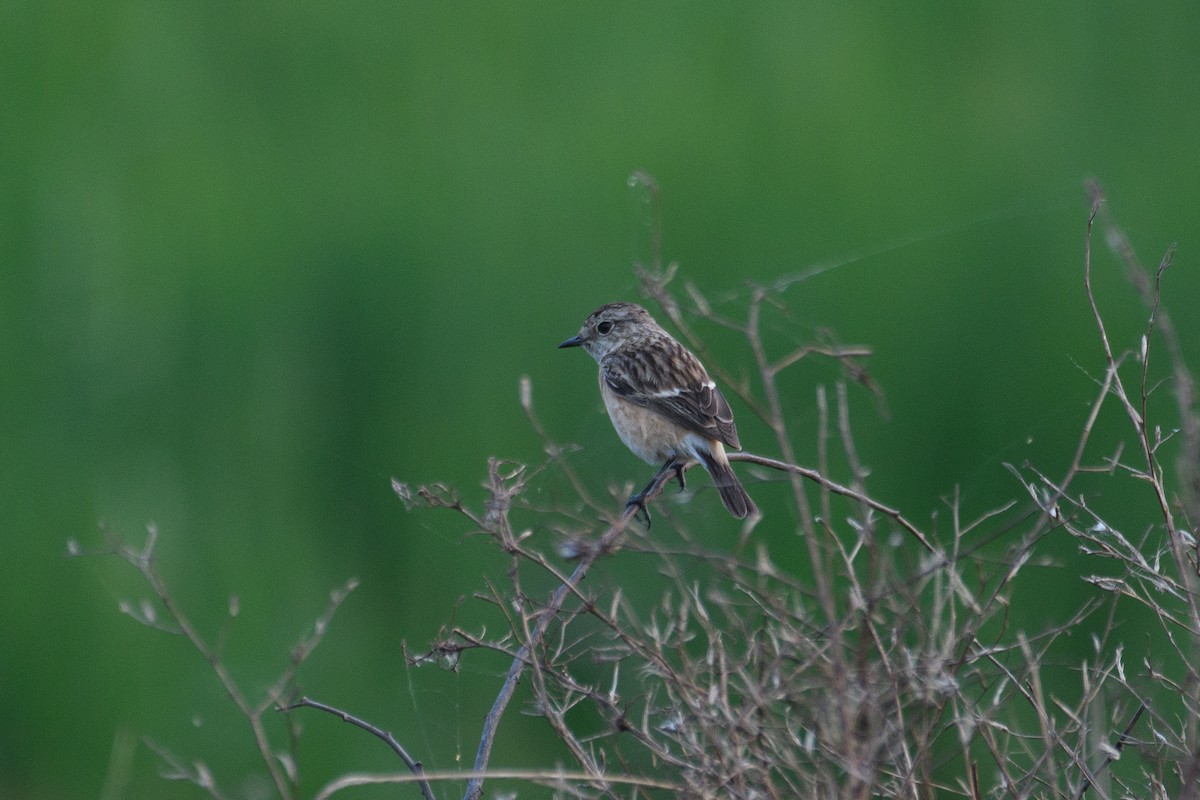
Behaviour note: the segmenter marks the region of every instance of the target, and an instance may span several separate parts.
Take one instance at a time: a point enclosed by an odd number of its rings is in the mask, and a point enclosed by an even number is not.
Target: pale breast
[[[620,397],[608,387],[602,377],[600,382],[602,395],[610,418],[620,438],[631,451],[640,458],[650,463],[661,464],[669,458],[687,452],[680,448],[687,433],[684,429],[662,416],[646,408],[634,404]]]

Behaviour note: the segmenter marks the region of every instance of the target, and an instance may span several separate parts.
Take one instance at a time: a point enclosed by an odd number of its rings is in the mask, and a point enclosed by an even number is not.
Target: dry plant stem
[[[861,617],[861,627],[864,634],[859,641],[856,666],[861,675],[869,673],[872,653],[877,656],[885,674],[894,681],[898,672],[889,655],[889,648],[885,641],[887,633],[881,634],[874,618],[872,595],[881,571],[873,516],[869,513],[870,505],[860,500],[862,526],[851,552],[846,552],[839,539],[835,539],[842,554],[846,572],[864,607]],[[854,490],[859,497],[865,497],[863,478],[865,473],[855,447],[849,417],[849,405],[845,382],[838,382],[837,387],[838,431],[854,482]],[[899,751],[912,797],[917,796],[912,757],[905,742]],[[890,709],[901,729],[909,729],[900,692],[896,692]],[[866,586],[860,581],[854,562],[858,552],[865,547],[867,555]],[[873,776],[877,771],[874,755],[865,746],[857,756]],[[865,797],[870,797],[874,781],[863,781],[860,794]],[[832,517],[828,511],[825,518]]]
[[[650,201],[652,218],[650,226],[652,267],[657,271],[661,270],[662,244],[662,227],[661,195],[660,188],[653,176],[643,170],[636,170],[630,175],[629,182],[631,186],[640,185],[647,191]]]
[[[566,722],[565,715],[572,705],[583,697],[566,700],[562,705],[552,702],[546,672],[543,668],[542,660],[534,657],[530,663],[534,696],[541,698],[540,711],[551,726],[560,740],[567,746],[575,760],[584,767],[588,784],[597,786],[604,794],[609,795],[609,786],[605,778],[603,768],[574,733]],[[531,633],[528,615],[522,615],[521,622],[524,628],[525,641],[528,641]]]
[[[306,697],[300,699],[279,709],[289,711],[304,707],[314,708],[340,718],[344,722],[354,725],[370,733],[385,742],[400,758],[416,777],[422,795],[428,800],[436,800],[429,782],[425,779],[422,764],[412,758],[392,734],[344,711]]]
[[[1200,631],[1200,607],[1197,600],[1198,581],[1193,549],[1190,554],[1175,520],[1167,493],[1163,471],[1157,460],[1155,444],[1146,421],[1147,390],[1145,377],[1149,360],[1148,333],[1143,336],[1140,409],[1131,402],[1118,372],[1119,359],[1115,357],[1091,285],[1091,237],[1093,224],[1103,205],[1103,193],[1096,184],[1091,184],[1092,207],[1085,250],[1085,288],[1100,336],[1109,369],[1113,376],[1112,389],[1125,411],[1135,431],[1145,466],[1140,476],[1151,485],[1166,527],[1169,545],[1185,590],[1192,631]],[[1176,375],[1187,374],[1169,318],[1159,304],[1156,291],[1150,289],[1151,283],[1123,234],[1110,223],[1109,239],[1123,259],[1131,279],[1152,311],[1149,325],[1158,327],[1171,347]],[[1189,404],[1195,392],[1189,376],[1176,379],[1177,392],[1180,396],[1180,411],[1185,430],[1195,423],[1195,413]],[[1192,446],[1185,438],[1185,447]]]
[[[364,773],[345,775],[330,782],[315,795],[313,800],[324,800],[347,788],[374,785],[402,785],[425,780],[432,782],[457,782],[465,778],[481,781],[488,779],[499,780],[521,780],[544,785],[569,794],[560,795],[570,797],[580,797],[584,796],[571,790],[571,785],[592,780],[584,773],[560,770],[498,769],[485,771],[429,771],[420,777],[408,774],[376,774]],[[612,776],[607,779],[610,783],[644,789],[656,789],[676,793],[682,787],[672,782],[634,776]]]
[[[485,718],[474,766],[474,776],[469,782],[464,796],[473,800],[482,794],[482,784],[499,724],[521,676],[527,668],[545,669],[534,655],[542,646],[551,625],[557,620],[568,597],[575,596],[591,615],[605,624],[644,658],[653,660],[654,654],[643,649],[615,620],[596,609],[593,600],[580,591],[579,585],[597,559],[614,550],[638,508],[629,507],[613,521],[597,541],[584,548],[572,573],[566,576],[541,555],[523,548],[522,538],[514,535],[507,517],[509,505],[523,485],[520,469],[504,474],[501,461],[490,459],[488,488],[492,491],[485,515],[480,515],[467,508],[454,494],[443,487],[420,487],[417,493],[430,506],[448,508],[466,516],[481,530],[492,534],[514,561],[508,575],[514,579],[518,596],[522,595],[516,566],[518,558],[532,561],[560,582],[544,606],[535,613],[515,621],[495,588],[487,599],[504,612],[512,631],[523,642],[515,652],[503,651],[513,659],[493,706]],[[661,494],[664,484],[674,476],[668,472],[659,474],[647,489],[645,500],[649,501]],[[581,749],[572,747],[573,752],[592,775],[594,783],[603,772]],[[456,628],[454,634],[473,646],[496,647]],[[535,419],[528,385],[522,381],[522,402],[528,414]],[[407,503],[412,501],[412,492],[403,484],[393,480],[393,488]],[[605,775],[602,782],[619,782]]]
[[[780,459],[739,452],[729,458],[788,473],[816,587],[789,595],[764,550],[755,565],[712,558],[698,549],[680,551],[714,566],[738,587],[736,602],[715,585],[708,596],[666,548],[647,547],[661,556],[674,593],[644,621],[616,598],[607,616],[578,588],[583,569],[619,544],[610,527],[567,577],[509,533],[496,535],[512,556],[538,564],[561,583],[544,609],[506,615],[513,633],[500,644],[475,642],[507,653],[514,661],[484,731],[479,764],[485,765],[500,717],[523,670],[530,669],[538,707],[581,765],[591,796],[609,796],[622,783],[602,773],[606,763],[626,763],[620,750],[597,749],[569,728],[566,713],[585,697],[610,715],[619,705],[575,678],[568,662],[591,645],[567,634],[575,614],[601,620],[624,646],[622,658],[652,659],[670,649],[673,673],[656,664],[646,672],[662,680],[644,701],[643,745],[664,734],[670,753],[686,757],[680,771],[684,796],[801,796],[809,786],[837,787],[830,796],[869,797],[887,791],[903,798],[933,797],[945,736],[963,738],[961,792],[969,797],[1080,797],[1110,765],[1089,756],[1098,747],[1088,737],[1105,725],[1103,688],[1118,683],[1131,693],[1116,659],[1083,667],[1084,692],[1071,706],[1041,682],[1056,665],[1050,645],[1101,604],[1087,603],[1078,617],[1039,636],[1010,632],[1007,609],[1013,580],[1048,532],[1065,528],[1086,542],[1088,531],[1077,519],[1100,520],[1070,488],[1080,474],[1126,470],[1152,485],[1182,570],[1186,532],[1179,532],[1156,452],[1165,439],[1146,421],[1149,387],[1143,351],[1140,394],[1120,381],[1131,360],[1113,353],[1091,291],[1090,248],[1092,212],[1085,282],[1108,362],[1067,471],[1056,484],[1041,474],[1023,483],[1034,502],[1009,529],[1034,521],[994,574],[982,558],[975,581],[966,569],[977,545],[965,537],[1016,504],[963,521],[957,494],[952,502],[953,546],[946,553],[896,509],[869,498],[852,436],[845,386],[839,383],[835,414],[823,389],[818,391],[818,469],[797,466],[777,376],[805,354],[770,355],[761,333],[762,315],[777,301],[763,290],[754,290],[745,327],[717,319],[697,292],[691,294],[703,317],[742,332],[749,344],[763,389],[755,408],[775,435]],[[1146,467],[1130,468],[1113,455],[1103,469],[1082,463],[1102,406],[1108,397],[1118,398],[1133,423]],[[879,516],[917,540],[931,555],[914,575],[900,575],[878,549]],[[1181,583],[1154,584],[1142,546],[1119,537],[1101,554],[1124,559],[1142,588],[1182,599]],[[1177,658],[1187,665],[1195,633],[1200,625],[1154,605]],[[693,338],[665,284],[672,277],[659,269],[642,280],[686,337]],[[829,481],[830,445],[838,434],[851,475],[845,484]],[[783,720],[793,761],[770,738],[771,708],[788,707]],[[1171,719],[1141,707],[1132,720],[1112,723],[1125,745],[1141,713],[1166,730]],[[1001,711],[1014,697],[1031,711],[1034,728],[1009,724]],[[651,732],[650,709],[679,708],[680,723]],[[1200,758],[1183,758],[1176,773],[1191,798]],[[1178,685],[1186,707],[1194,698],[1196,677],[1191,669],[1183,682],[1152,675],[1163,686]],[[834,519],[834,494],[856,505],[847,529]],[[997,785],[986,791],[976,758],[990,751]],[[578,490],[583,485],[537,425],[551,457]],[[960,688],[969,684],[992,696],[989,707]],[[1108,651],[1114,601],[1106,634],[1096,641],[1097,654]],[[763,614],[768,624],[739,615],[742,604]],[[822,700],[806,707],[802,702],[815,687]],[[816,485],[821,500],[810,503],[808,480]],[[548,642],[551,616],[563,629]],[[681,519],[679,535],[686,545],[692,541]],[[695,659],[681,644],[707,651]],[[581,607],[566,614],[571,593]],[[501,605],[502,596],[494,587],[489,601]],[[932,618],[916,612],[932,602]],[[613,525],[626,529],[629,511]],[[976,638],[986,623],[989,642]],[[1151,319],[1161,319],[1155,296]],[[518,598],[528,601],[515,578]],[[611,697],[617,697],[616,666]]]
[[[1188,562],[1188,556],[1168,499],[1163,474],[1155,454],[1156,447],[1146,421],[1146,403],[1147,399],[1146,374],[1149,360],[1148,333],[1143,337],[1140,409],[1132,403],[1119,376],[1115,379],[1113,389],[1135,430],[1146,468],[1141,477],[1151,484],[1166,525],[1172,551],[1181,575],[1196,575],[1196,565]],[[1151,283],[1123,234],[1110,223],[1109,238],[1124,261],[1128,274],[1144,300],[1151,308],[1150,327],[1157,327],[1174,350],[1176,373],[1186,373],[1169,318],[1159,305],[1156,292],[1150,288]],[[1103,193],[1094,182],[1090,187],[1093,205],[1088,227],[1088,235],[1085,253],[1085,286],[1109,367],[1115,372],[1118,363],[1109,341],[1103,320],[1095,300],[1091,284],[1091,235],[1094,222],[1103,207]],[[1200,623],[1200,613],[1193,590],[1188,592],[1192,619]],[[1186,388],[1191,385],[1190,378],[1185,380],[1180,402],[1188,402],[1194,392]],[[1180,409],[1185,422],[1195,416],[1190,406]],[[1196,582],[1188,581],[1190,589],[1196,589]]]
[[[304,637],[293,647],[289,663],[258,703],[252,703],[238,685],[221,658],[220,651],[209,644],[175,602],[154,560],[154,549],[159,533],[154,525],[148,527],[146,543],[140,551],[132,548],[105,530],[112,552],[138,570],[177,627],[177,633],[184,636],[210,666],[228,695],[250,724],[259,753],[282,800],[291,800],[296,787],[291,784],[272,750],[263,721],[266,711],[276,708],[294,681],[297,669],[320,642],[338,608],[358,583],[352,579],[342,588],[331,593],[330,602],[326,610],[314,624],[312,634]]]
[[[1172,515],[1162,482],[1162,475],[1157,467],[1150,436],[1145,424],[1144,407],[1144,397],[1140,409],[1134,406],[1127,393],[1123,382],[1118,376],[1113,385],[1113,390],[1138,434],[1138,440],[1147,470],[1139,476],[1151,484],[1155,491],[1169,532],[1174,540],[1177,533]],[[1090,251],[1091,231],[1102,200],[1096,197],[1088,226],[1088,245],[1085,254],[1085,287],[1110,370],[1116,373],[1119,360],[1114,356],[1102,316],[1096,303],[1091,283],[1091,264]],[[1144,365],[1148,360],[1148,352],[1142,355]]]
[[[578,586],[598,558],[612,549],[637,511],[637,507],[628,507],[607,529],[596,544],[585,551],[571,574],[551,595],[545,607],[540,611],[536,622],[514,658],[492,708],[485,717],[481,738],[473,768],[478,775],[470,779],[463,800],[477,800],[482,795],[484,778],[497,731],[503,714],[515,691],[517,683],[531,660],[532,654],[541,644],[568,596],[578,593]],[[647,502],[660,494],[666,481],[672,477],[670,473],[661,473],[647,490],[646,497]]]
[[[794,464],[796,460],[787,429],[782,404],[776,382],[776,371],[769,362],[761,336],[759,327],[761,307],[766,295],[761,289],[756,289],[750,305],[747,326],[747,336],[759,370],[769,408],[769,423],[785,463]],[[820,553],[815,537],[815,531],[810,505],[796,472],[789,471],[794,501],[799,512],[802,529],[812,563],[816,565],[821,563]],[[837,616],[828,577],[823,570],[815,569],[814,574],[818,585],[817,594],[824,606],[828,621],[833,621]]]
[[[1145,421],[1148,392],[1146,382],[1149,358],[1149,351],[1145,342],[1154,330],[1161,334],[1170,358],[1176,398],[1184,442],[1179,462],[1181,483],[1189,502],[1188,512],[1193,526],[1200,517],[1196,508],[1197,468],[1200,464],[1200,417],[1195,413],[1196,393],[1195,382],[1184,360],[1182,347],[1170,316],[1160,302],[1161,281],[1173,258],[1174,245],[1168,249],[1157,269],[1153,282],[1125,234],[1107,214],[1102,188],[1093,181],[1089,187],[1093,203],[1085,270],[1089,298],[1095,315],[1099,316],[1090,287],[1090,248],[1091,220],[1101,217],[1105,222],[1108,243],[1121,259],[1129,277],[1150,312],[1148,327],[1143,342],[1140,416],[1131,418],[1140,434],[1140,442],[1152,468],[1155,463],[1150,457],[1158,445],[1152,443]],[[1164,509],[1170,534],[1174,537],[1178,534],[1168,505]],[[1106,353],[1111,360],[1111,350],[1101,324],[1102,338]],[[1179,563],[1184,573],[1196,573],[1197,564],[1193,561],[1190,570],[1184,569],[1186,562]],[[1119,395],[1124,403],[1129,403],[1123,392]],[[1160,503],[1165,503],[1165,496],[1160,495]],[[1161,478],[1160,470],[1153,477]],[[1133,409],[1127,405],[1127,413]]]
[[[561,686],[582,697],[586,697],[609,713],[621,731],[630,735],[662,762],[681,769],[687,766],[686,762],[682,761],[643,732],[625,720],[625,710],[621,708],[602,692],[591,687],[580,684],[569,672],[551,669],[546,665],[531,659],[528,665],[532,668],[536,667],[545,676],[550,676]],[[489,642],[459,628],[454,628],[453,633],[471,646],[495,651],[511,658],[518,658],[519,654],[508,648],[499,647],[495,643]],[[602,779],[609,783],[622,783],[617,778],[606,774]],[[575,741],[567,742],[568,746],[578,745],[578,741],[569,730],[568,735]]]
[[[1169,249],[1160,263],[1153,281],[1138,259],[1128,239],[1107,215],[1102,188],[1091,182],[1092,214],[1089,224],[1085,269],[1086,285],[1109,365],[1116,363],[1091,290],[1091,241],[1092,221],[1103,216],[1108,244],[1121,260],[1128,276],[1150,311],[1147,329],[1142,338],[1140,352],[1142,364],[1139,407],[1133,407],[1117,375],[1114,390],[1136,432],[1145,467],[1137,474],[1152,485],[1166,527],[1170,552],[1176,567],[1179,590],[1186,599],[1187,624],[1177,623],[1189,633],[1184,644],[1177,643],[1172,635],[1172,645],[1177,651],[1186,650],[1183,663],[1189,665],[1181,695],[1194,704],[1200,694],[1200,677],[1194,665],[1200,648],[1200,614],[1197,597],[1200,592],[1200,556],[1195,539],[1195,527],[1200,521],[1200,418],[1195,411],[1196,389],[1194,380],[1184,361],[1178,337],[1169,316],[1160,303],[1160,290],[1163,274],[1170,264],[1174,248]],[[1172,370],[1182,443],[1176,462],[1183,514],[1190,531],[1179,530],[1168,498],[1162,468],[1157,459],[1157,449],[1163,438],[1156,428],[1153,434],[1146,418],[1148,393],[1147,380],[1150,356],[1149,340],[1153,332],[1159,333],[1165,343]],[[1182,797],[1198,797],[1197,779],[1200,775],[1200,755],[1194,754],[1183,773]],[[1195,741],[1199,727],[1196,713],[1187,717],[1187,741]],[[1161,618],[1171,616],[1161,609],[1155,608]]]
[[[1175,393],[1183,438],[1182,452],[1179,457],[1180,481],[1187,500],[1187,510],[1193,524],[1200,518],[1199,497],[1197,493],[1200,489],[1200,416],[1195,413],[1197,392],[1194,378],[1185,361],[1180,340],[1169,315],[1160,304],[1162,278],[1174,256],[1174,245],[1169,247],[1158,267],[1152,285],[1148,273],[1138,259],[1128,238],[1110,217],[1105,206],[1102,188],[1094,181],[1088,185],[1092,200],[1094,213],[1102,217],[1108,229],[1108,239],[1110,246],[1122,260],[1130,278],[1146,306],[1151,310],[1150,327],[1159,331],[1167,348],[1172,367]]]
[[[841,701],[850,697],[850,670],[845,661],[846,650],[843,626],[830,574],[817,538],[812,512],[799,473],[788,469],[795,507],[800,519],[802,534],[809,557],[816,589],[816,595],[824,616],[832,646],[830,650],[831,660],[826,670],[834,697],[839,699],[837,706],[842,731],[855,730],[851,703]],[[776,379],[779,369],[768,357],[760,329],[761,309],[767,293],[758,287],[752,294],[746,325],[746,336],[755,359],[769,412],[768,422],[775,436],[776,444],[785,464],[795,464],[796,460]],[[870,789],[861,769],[855,769],[850,788],[853,797]],[[851,755],[852,763],[861,765],[860,755]]]
[[[637,508],[614,513],[614,497],[594,496],[533,413],[530,381],[521,379],[521,402],[549,457],[540,468],[490,460],[485,506],[473,511],[447,486],[395,487],[401,498],[462,513],[510,559],[504,585],[487,582],[475,597],[496,607],[508,627],[497,637],[453,627],[420,663],[475,647],[503,654],[509,667],[480,734],[473,771],[426,772],[387,731],[306,696],[279,711],[312,708],[337,716],[388,743],[411,775],[343,774],[314,795],[324,800],[348,788],[383,783],[414,784],[430,800],[438,781],[466,782],[465,798],[482,800],[484,780],[508,778],[546,787],[565,799],[670,796],[685,798],[891,797],[926,800],[942,794],[977,799],[1110,797],[1196,798],[1200,771],[1194,728],[1200,705],[1194,563],[1192,498],[1172,496],[1164,477],[1161,427],[1148,422],[1153,381],[1148,370],[1150,335],[1167,337],[1183,425],[1180,475],[1200,476],[1188,439],[1193,391],[1157,290],[1120,234],[1108,236],[1151,312],[1141,352],[1114,352],[1092,291],[1090,236],[1101,209],[1098,190],[1088,225],[1084,282],[1107,363],[1067,472],[1056,483],[1033,466],[1009,467],[1033,500],[1011,521],[1012,502],[971,519],[956,493],[948,501],[952,544],[924,534],[897,510],[870,498],[852,434],[846,383],[817,391],[817,469],[796,466],[790,416],[777,377],[812,350],[803,348],[778,356],[762,334],[780,298],[754,288],[745,326],[717,318],[694,287],[687,288],[703,319],[740,331],[752,350],[762,390],[751,405],[774,434],[780,459],[739,452],[729,458],[786,473],[814,577],[801,579],[775,567],[764,542],[754,559],[706,551],[689,526],[693,516],[662,508],[681,546],[630,524]],[[1036,543],[1053,531],[1069,532],[1086,552],[1119,565],[1125,572],[1083,577],[1111,599],[1085,602],[1075,618],[1031,636],[1009,629],[1013,579],[1032,558]],[[172,602],[153,564],[154,529],[142,552],[113,543],[113,550],[141,570],[167,612],[143,611],[143,623],[189,637],[250,723],[282,800],[300,796],[294,777],[273,756],[262,725],[263,706],[246,699],[220,661],[224,632],[205,641]],[[577,764],[573,771],[488,769],[501,721],[522,677],[534,707]],[[1134,536],[1109,528],[1099,514],[1103,495],[1077,485],[1126,472],[1153,488],[1152,520]],[[623,547],[654,555],[666,583],[661,600],[647,609],[638,593],[596,584],[597,560]],[[1142,673],[1126,682],[1117,608],[1129,598],[1156,612],[1166,647],[1147,639],[1141,666],[1160,693],[1147,696]],[[1063,666],[1057,641],[1105,605],[1108,618],[1077,674],[1083,691],[1062,693],[1052,679]],[[1136,431],[1137,465],[1123,463],[1120,449],[1085,466],[1102,404],[1112,397]],[[268,704],[290,694],[297,667],[312,650],[351,583],[293,651],[291,665],[267,692]],[[561,470],[575,495],[540,509],[524,491],[531,476],[548,467]],[[917,565],[892,558],[878,539],[880,529],[902,530],[925,548]],[[222,800],[208,769],[156,749],[170,770]],[[691,337],[656,256],[657,276],[643,276],[685,336]],[[535,530],[562,533],[576,562],[567,566],[537,550]],[[978,548],[1032,522],[998,564]],[[522,531],[509,514],[518,507],[535,515],[534,526]],[[849,466],[844,484],[829,480],[831,461]],[[647,489],[647,502],[661,494],[670,477],[663,473]],[[548,584],[545,592],[530,593],[532,575]]]
[[[260,755],[282,800],[292,800],[292,788],[273,753],[263,724],[264,712],[274,706],[278,696],[269,692],[265,701],[253,706],[240,689],[215,650],[211,648],[175,602],[155,564],[153,550],[157,537],[157,529],[150,525],[145,546],[139,551],[129,547],[114,537],[110,537],[110,542],[117,555],[139,570],[177,626],[179,630],[210,665],[227,694],[250,723]]]
[[[160,769],[159,776],[167,780],[187,782],[203,790],[214,800],[231,800],[228,796],[220,791],[211,772],[206,765],[198,761],[189,762],[178,757],[161,745],[150,739],[143,738],[143,742],[168,769]]]
[[[922,531],[906,518],[899,510],[880,502],[860,491],[827,478],[818,470],[801,466],[765,456],[743,451],[726,453],[729,460],[749,463],[801,476],[812,481],[822,488],[836,494],[855,500],[892,520],[907,533],[915,538],[927,552],[934,554],[939,552],[928,540]]]
[[[1102,765],[1096,772],[1097,776],[1110,766],[1119,756],[1125,745],[1131,741],[1132,731],[1148,707],[1143,700],[1138,706],[1134,714],[1118,738],[1114,746],[1114,752],[1109,754]],[[1092,784],[1091,780],[1085,778],[1076,795],[1076,800],[1080,800],[1085,795]]]

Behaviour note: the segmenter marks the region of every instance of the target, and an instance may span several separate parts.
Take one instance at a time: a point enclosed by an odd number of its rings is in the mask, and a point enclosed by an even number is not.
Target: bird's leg
[[[675,472],[675,477],[679,484],[680,492],[683,492],[686,488],[684,468],[685,464],[682,462],[676,462],[672,465]]]
[[[639,510],[634,514],[643,516],[648,529],[651,523],[650,516],[646,502],[647,495],[660,481],[663,475],[669,470],[675,470],[675,476],[679,481],[682,490],[685,486],[684,481],[683,465],[673,457],[668,459],[658,471],[648,485],[640,492],[630,497],[626,504],[626,508],[635,507]]]
[[[630,497],[625,506],[627,511],[630,507],[636,506],[637,510],[634,515],[635,519],[641,516],[644,520],[646,527],[649,528],[651,524],[651,518],[644,498],[645,492],[641,492]]]

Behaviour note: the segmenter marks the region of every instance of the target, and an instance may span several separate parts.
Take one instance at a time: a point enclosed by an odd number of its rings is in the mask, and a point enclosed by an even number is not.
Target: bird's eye
[[[606,335],[610,333],[615,325],[610,321],[602,321],[597,326],[597,331],[602,335]]]

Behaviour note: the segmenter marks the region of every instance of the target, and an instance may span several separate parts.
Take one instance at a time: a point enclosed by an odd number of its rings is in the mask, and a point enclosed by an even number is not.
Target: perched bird
[[[627,507],[636,505],[649,522],[644,496],[664,472],[673,469],[682,489],[684,468],[693,460],[699,462],[712,478],[727,510],[740,520],[758,511],[735,475],[726,456],[725,446],[741,449],[730,406],[697,358],[660,326],[642,306],[626,303],[610,303],[592,311],[577,335],[561,343],[558,348],[582,346],[599,364],[600,393],[619,437],[634,454],[650,463],[662,465],[654,480],[643,491],[629,499]]]

